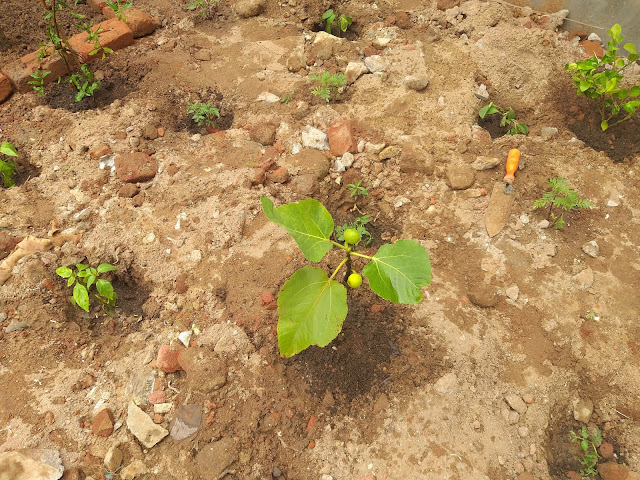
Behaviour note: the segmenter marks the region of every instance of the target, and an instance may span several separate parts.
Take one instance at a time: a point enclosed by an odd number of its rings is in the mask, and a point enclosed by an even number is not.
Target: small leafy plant
[[[346,75],[341,73],[335,73],[325,72],[321,74],[313,74],[309,76],[309,79],[313,81],[319,81],[320,85],[316,86],[311,93],[314,95],[324,99],[328,104],[333,96],[338,97],[340,87],[346,85]]]
[[[15,182],[12,180],[16,170],[16,165],[12,157],[18,157],[17,151],[13,145],[10,142],[4,141],[0,145],[0,174],[4,187],[11,187],[15,186]]]
[[[119,0],[112,1],[106,0],[107,6],[111,8],[114,12],[118,20],[122,21],[127,22],[126,14],[126,10],[132,6],[132,1],[128,1],[121,5]]]
[[[492,102],[489,103],[489,104],[480,109],[478,114],[481,119],[485,119],[486,116],[496,114],[496,113],[501,115],[500,127],[507,128],[507,133],[511,135],[515,135],[519,133],[524,134],[528,134],[528,126],[524,123],[517,121],[515,117],[515,112],[512,108],[504,109],[500,107]]]
[[[633,85],[623,89],[620,85],[624,77],[623,71],[639,59],[636,47],[633,43],[626,43],[622,48],[628,52],[627,58],[618,54],[620,45],[624,38],[621,34],[620,24],[616,24],[607,32],[611,38],[601,59],[594,56],[578,62],[566,64],[565,68],[571,75],[577,88],[577,94],[596,100],[601,118],[601,127],[602,131],[631,118],[640,110],[640,85]]]
[[[356,198],[360,196],[367,196],[369,192],[370,187],[365,187],[361,186],[362,180],[358,180],[353,184],[347,184],[347,189],[349,190],[351,198]]]
[[[583,467],[580,473],[581,477],[588,477],[595,476],[597,473],[596,465],[600,457],[597,451],[597,446],[602,443],[602,435],[600,429],[596,427],[596,432],[593,436],[589,435],[586,427],[583,425],[581,430],[578,435],[573,431],[570,432],[570,440],[575,443],[579,443],[583,452],[583,458],[579,461]]]
[[[326,27],[325,29],[327,33],[332,34],[333,27],[335,22],[337,29],[338,36],[340,36],[347,31],[348,27],[352,24],[353,20],[352,18],[343,14],[339,14],[332,9],[328,9],[322,16],[322,20],[326,22]]]
[[[92,96],[99,87],[99,82],[95,80],[94,74],[87,64],[82,64],[79,73],[75,73],[70,76],[69,82],[76,87],[77,92],[75,96],[75,101],[79,102],[86,97]]]
[[[366,229],[366,225],[372,221],[370,214],[365,214],[365,215],[358,217],[353,221],[337,227],[335,229],[335,238],[340,243],[344,243],[345,239],[344,236],[344,232],[349,229],[357,231],[360,235],[360,240],[364,241],[364,246],[369,246],[373,240],[371,233]]]
[[[187,103],[187,114],[192,115],[192,119],[199,127],[208,127],[214,125],[216,120],[220,117],[219,110],[207,103],[195,102],[191,104]]]
[[[100,264],[97,268],[91,267],[86,264],[76,264],[77,271],[65,266],[60,267],[55,271],[60,277],[68,279],[67,284],[69,287],[74,285],[72,298],[72,302],[87,312],[89,312],[90,301],[89,296],[93,285],[95,288],[94,297],[100,302],[105,313],[112,315],[115,304],[117,300],[117,296],[110,282],[98,277],[103,273],[118,270],[113,265],[107,264]]]
[[[534,202],[533,209],[537,209],[544,208],[548,206],[549,210],[547,218],[554,222],[555,229],[562,229],[565,224],[563,217],[564,212],[573,209],[590,209],[594,207],[588,199],[580,197],[576,191],[572,189],[567,181],[561,177],[555,177],[548,180],[552,191],[547,192],[539,199]],[[562,211],[559,216],[553,211],[554,207]]]
[[[187,8],[189,10],[194,10],[199,8],[204,19],[212,19],[219,0],[195,0],[188,3]]]
[[[347,314],[347,288],[334,279],[342,267],[346,265],[345,281],[350,288],[358,288],[362,283],[362,276],[366,277],[373,292],[385,299],[395,303],[414,304],[422,300],[421,288],[431,282],[431,269],[428,253],[421,244],[410,240],[399,240],[395,243],[382,245],[373,257],[356,252],[356,246],[362,237],[355,229],[347,229],[343,232],[344,244],[330,240],[335,228],[332,216],[321,203],[313,199],[308,199],[275,208],[271,200],[263,196],[261,202],[263,210],[268,219],[286,229],[296,242],[307,260],[318,262],[334,247],[338,247],[346,255],[330,276],[321,268],[306,266],[298,270],[289,278],[280,291],[277,300],[279,318],[277,328],[278,341],[281,355],[289,357],[298,353],[312,345],[326,346],[339,334]],[[354,264],[355,259],[369,260],[360,273]]]

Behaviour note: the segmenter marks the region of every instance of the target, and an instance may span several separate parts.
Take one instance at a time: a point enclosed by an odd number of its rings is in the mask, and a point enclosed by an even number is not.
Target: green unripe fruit
[[[360,241],[361,237],[360,233],[357,230],[353,229],[346,229],[344,233],[344,238],[347,243],[352,245],[356,244]]]
[[[349,287],[353,288],[357,288],[361,286],[362,282],[362,277],[360,274],[356,273],[351,273],[353,274],[350,274],[347,280],[347,283]]]

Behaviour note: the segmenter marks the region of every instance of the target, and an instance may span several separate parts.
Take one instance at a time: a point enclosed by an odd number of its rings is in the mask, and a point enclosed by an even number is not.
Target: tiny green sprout
[[[504,109],[496,105],[492,101],[489,104],[480,109],[478,114],[481,119],[485,119],[486,116],[498,113],[501,115],[500,127],[507,128],[507,133],[511,135],[515,135],[519,133],[526,135],[528,132],[528,126],[524,123],[517,121],[515,117],[515,112],[512,108]]]
[[[204,19],[209,19],[213,18],[219,0],[195,0],[188,3],[187,8],[189,10],[194,10],[198,8],[200,9],[202,15]]]
[[[133,5],[132,1],[128,1],[121,5],[119,0],[112,1],[106,0],[106,4],[113,10],[118,20],[123,21],[127,24],[127,20],[125,12],[128,9]]]
[[[86,97],[93,96],[96,91],[99,87],[99,83],[95,78],[92,70],[88,66],[86,63],[81,65],[80,73],[73,74],[69,78],[69,82],[78,90],[74,98],[76,102],[80,102]]]
[[[350,17],[343,14],[337,14],[333,9],[329,9],[325,11],[321,19],[326,22],[326,26],[325,31],[331,35],[334,23],[334,21],[337,28],[338,37],[347,31],[348,27],[353,23],[353,19]]]
[[[335,230],[332,216],[321,203],[313,199],[307,199],[275,208],[271,200],[263,196],[261,202],[264,213],[269,220],[285,228],[295,241],[307,260],[318,263],[336,246],[345,256],[329,277],[323,268],[306,266],[299,269],[286,281],[279,293],[277,303],[279,317],[277,327],[278,342],[281,355],[289,357],[298,353],[312,345],[326,346],[338,336],[347,315],[347,289],[343,283],[333,280],[344,265],[349,273],[344,278],[348,287],[357,288],[362,284],[362,276],[367,277],[369,286],[374,293],[393,303],[414,304],[422,300],[421,288],[428,285],[431,280],[431,268],[428,253],[420,243],[410,240],[399,240],[395,243],[382,245],[373,257],[356,251],[356,245],[344,244],[330,240]],[[360,275],[351,264],[357,261],[367,261]]]
[[[206,127],[215,125],[214,116],[216,119],[220,117],[219,110],[207,103],[195,102],[191,104],[187,103],[187,113],[192,115],[192,119],[199,127]]]
[[[72,302],[87,312],[89,312],[91,287],[94,286],[96,291],[92,294],[101,304],[104,312],[109,315],[113,315],[113,308],[117,300],[117,296],[110,282],[99,277],[104,273],[117,270],[113,265],[107,264],[100,264],[97,268],[91,267],[85,264],[76,264],[77,271],[63,265],[56,270],[57,275],[68,280],[66,285],[73,288]]]
[[[318,96],[323,99],[329,104],[333,94],[336,98],[339,93],[339,89],[346,84],[346,75],[341,73],[335,73],[325,72],[321,74],[313,74],[309,76],[309,79],[313,81],[319,81],[320,85],[316,86],[311,93],[316,96]]]
[[[570,432],[570,440],[574,443],[579,443],[583,453],[583,458],[579,461],[583,467],[580,473],[581,477],[591,477],[597,475],[597,463],[600,458],[596,448],[602,443],[602,435],[600,429],[596,427],[596,433],[593,435],[589,435],[586,427],[582,426],[581,430],[578,435],[573,431]]]
[[[547,219],[553,221],[555,229],[561,229],[565,226],[565,222],[563,218],[564,212],[573,209],[590,209],[595,208],[588,199],[580,197],[576,191],[572,189],[567,181],[561,177],[556,177],[548,180],[552,191],[547,192],[539,199],[535,201],[532,208],[535,210],[549,206]],[[554,207],[562,211],[559,216],[553,211]]]
[[[600,59],[595,55],[589,58],[573,63],[566,63],[565,68],[571,75],[577,88],[577,95],[583,95],[597,102],[597,106],[601,119],[600,127],[604,131],[635,116],[640,109],[640,85],[627,84],[623,85],[624,76],[623,71],[635,63],[639,58],[636,47],[633,43],[626,43],[622,48],[629,54],[626,56],[617,54],[624,38],[621,33],[621,28],[620,24],[616,24],[607,32],[612,40],[608,41],[607,48]]]
[[[367,196],[369,192],[370,187],[365,187],[361,186],[362,180],[359,180],[352,184],[347,184],[347,187],[350,193],[350,197],[352,198],[360,196]]]
[[[35,92],[40,96],[44,96],[44,80],[47,75],[51,74],[51,71],[46,71],[38,70],[30,74],[30,75],[34,80],[29,81],[28,84],[32,85]]]
[[[4,187],[12,187],[16,185],[13,179],[16,169],[16,165],[13,158],[18,156],[17,150],[15,148],[10,142],[4,141],[0,145],[0,174]]]

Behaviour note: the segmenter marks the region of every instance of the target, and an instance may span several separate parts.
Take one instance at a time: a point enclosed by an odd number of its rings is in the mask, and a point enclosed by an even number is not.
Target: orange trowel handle
[[[509,184],[509,185],[513,183],[515,173],[518,168],[521,152],[517,149],[511,149],[508,154],[507,158],[506,167],[506,174],[504,178],[505,183]]]

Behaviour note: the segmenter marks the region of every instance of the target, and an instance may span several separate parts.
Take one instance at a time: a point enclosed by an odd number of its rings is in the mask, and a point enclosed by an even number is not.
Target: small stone
[[[144,463],[140,460],[134,460],[133,462],[122,469],[119,474],[120,479],[125,480],[132,480],[137,477],[146,473],[147,469]]]
[[[529,429],[525,426],[520,426],[518,429],[518,433],[520,437],[524,438],[528,436],[529,434]]]
[[[475,96],[479,99],[483,101],[487,101],[490,97],[485,84],[480,84],[477,89],[475,93]]]
[[[307,148],[311,148],[323,151],[330,150],[330,147],[328,139],[328,135],[316,128],[309,125],[307,125],[302,128],[301,135],[302,141],[302,145]]]
[[[143,135],[145,139],[152,140],[158,138],[158,130],[155,126],[151,124],[146,124],[143,130]]]
[[[517,301],[519,294],[519,287],[516,285],[515,285],[508,287],[505,291],[506,295],[509,299],[513,301]]]
[[[139,191],[137,186],[136,185],[131,183],[127,183],[120,188],[118,192],[118,196],[122,198],[131,198],[135,196],[138,192]]]
[[[588,423],[590,419],[593,412],[594,405],[591,401],[579,399],[574,401],[573,405],[574,419],[584,423]]]
[[[195,464],[202,478],[211,479],[217,479],[221,477],[227,469],[238,457],[238,453],[236,444],[231,438],[225,437],[215,442],[209,443],[202,447],[195,457]]]
[[[495,157],[478,156],[474,162],[471,165],[472,168],[477,171],[482,171],[494,168],[500,164],[501,162],[499,158]]]
[[[424,76],[415,75],[411,75],[404,78],[403,83],[406,88],[411,90],[418,91],[423,91],[428,87],[429,83],[429,79]]]
[[[293,53],[287,60],[287,68],[290,72],[295,73],[306,68],[306,63],[303,57],[297,53]]]
[[[594,281],[594,274],[592,268],[586,268],[577,274],[573,276],[574,286],[578,289],[583,291],[589,289],[593,285]]]
[[[157,424],[162,424],[164,420],[164,418],[162,414],[158,413],[154,413],[153,420],[154,423]]]
[[[614,462],[606,462],[598,465],[597,469],[600,476],[604,480],[637,480],[640,476],[636,472],[631,472],[627,466],[623,464],[619,464]]]
[[[269,104],[279,103],[280,101],[280,97],[272,93],[268,92],[263,92],[258,95],[256,101],[262,101]]]
[[[437,5],[438,10],[447,10],[456,6],[460,6],[460,0],[437,0],[436,6]]]
[[[336,121],[330,125],[327,132],[327,136],[332,155],[340,156],[347,152],[351,152],[352,153],[357,151],[357,142],[352,125],[350,123],[342,121]]]
[[[115,158],[114,162],[117,174],[121,181],[129,183],[133,183],[144,182],[153,179],[157,173],[158,169],[158,163],[156,159],[144,153],[138,152],[120,155]]]
[[[181,441],[193,435],[199,430],[202,418],[202,406],[195,404],[190,405],[181,405],[176,411],[173,425],[170,432],[171,437],[176,441]]]
[[[151,405],[161,404],[165,402],[166,402],[166,395],[165,391],[161,390],[156,390],[149,395],[148,400]]]
[[[449,372],[436,381],[434,388],[436,392],[442,395],[450,394],[457,390],[458,384],[458,380],[456,374],[453,372]]]
[[[273,467],[272,472],[273,477],[279,478],[282,474],[282,471],[277,467]]]
[[[509,425],[514,425],[518,423],[520,419],[520,414],[517,412],[512,410],[508,412],[507,421]]]
[[[397,11],[395,14],[396,20],[396,24],[399,28],[404,29],[409,29],[414,25],[408,12],[404,11]]]
[[[532,404],[534,400],[534,399],[533,395],[529,394],[524,394],[522,397],[523,401],[527,404]]]
[[[154,407],[154,413],[165,414],[170,412],[173,408],[173,404],[171,403],[161,403],[159,404],[155,404]]]
[[[171,347],[167,345],[164,345],[159,348],[158,353],[156,361],[156,366],[160,369],[166,373],[170,373],[175,372],[181,369],[181,368],[178,362],[178,358],[179,352],[171,350]]]
[[[274,183],[283,184],[289,181],[290,175],[288,170],[284,167],[281,167],[267,173],[267,179]]]
[[[5,327],[5,333],[9,333],[17,331],[21,331],[25,329],[29,326],[26,322],[20,321],[16,319],[12,319],[7,327]]]
[[[100,411],[95,417],[91,425],[91,429],[94,434],[98,436],[106,437],[113,433],[114,427],[114,419],[112,411],[107,408]]]
[[[471,302],[475,305],[483,308],[487,308],[494,307],[497,303],[498,299],[496,293],[495,288],[492,287],[483,283],[481,284],[477,284],[472,287],[467,294],[467,296]]]
[[[523,225],[527,225],[530,221],[530,219],[528,215],[523,213],[519,216],[519,220],[521,221]]]
[[[105,456],[104,460],[104,464],[107,470],[107,472],[114,473],[119,469],[122,463],[123,457],[123,452],[119,449],[117,444],[110,447]]]
[[[582,247],[583,252],[590,256],[590,257],[595,258],[598,256],[599,252],[599,247],[596,241],[595,240],[591,240],[591,241],[586,242]]]
[[[541,136],[544,138],[549,138],[556,135],[558,133],[558,129],[555,127],[542,127],[541,132]]]
[[[235,10],[237,14],[241,17],[245,18],[254,17],[259,15],[263,12],[265,5],[265,0],[238,0],[235,4]]]
[[[537,225],[538,228],[543,229],[549,228],[550,224],[550,223],[547,219],[540,221]]]
[[[143,205],[146,197],[144,190],[136,195],[132,198],[132,206],[137,207],[139,207]]]
[[[607,460],[613,458],[614,454],[614,448],[612,444],[608,442],[604,442],[598,447],[598,451],[603,458],[603,459]]]
[[[592,41],[601,42],[601,38],[596,33],[592,32],[588,37],[587,40]]]
[[[45,424],[50,425],[52,425],[55,421],[55,417],[52,411],[47,411],[44,416],[44,418]]]
[[[334,480],[334,477],[328,474],[323,474],[322,476],[321,474],[320,480]]]
[[[379,160],[383,161],[391,159],[399,155],[402,149],[399,146],[391,145],[382,150],[379,154]]]
[[[350,168],[353,164],[355,160],[355,158],[353,154],[349,152],[346,152],[341,158],[342,163],[346,168]]]
[[[380,62],[381,57],[378,55],[373,55],[365,58],[364,63],[368,70],[372,73],[378,73],[386,71],[386,66]]]
[[[392,39],[383,37],[377,37],[372,41],[372,45],[379,50],[382,50],[388,46]]]
[[[135,437],[147,448],[151,448],[154,446],[170,433],[167,430],[156,424],[153,421],[146,413],[132,402],[130,402],[126,422],[128,428]]]
[[[185,347],[189,347],[193,333],[192,329],[187,331],[183,331],[178,334],[178,339]]]
[[[349,62],[345,70],[346,79],[347,83],[351,84],[355,82],[359,77],[369,72],[369,70],[363,62]]]
[[[260,123],[252,128],[250,132],[250,139],[265,146],[274,144],[276,138],[277,126],[271,123]]]
[[[513,394],[507,394],[504,398],[508,405],[514,410],[523,415],[527,410],[527,406],[520,396]]]
[[[472,186],[475,181],[475,172],[469,165],[449,165],[446,171],[446,177],[447,183],[452,190],[463,190]]]

